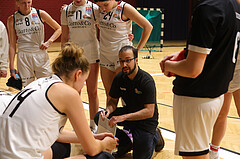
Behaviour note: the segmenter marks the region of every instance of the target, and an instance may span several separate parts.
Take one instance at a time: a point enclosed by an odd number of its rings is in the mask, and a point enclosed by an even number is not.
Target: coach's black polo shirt
[[[144,71],[139,68],[138,72],[134,79],[132,80],[127,77],[123,72],[118,73],[115,77],[113,81],[109,95],[113,98],[118,98],[122,97],[122,98],[126,104],[126,108],[127,110],[126,114],[136,112],[144,108],[144,104],[155,104],[155,108],[153,117],[151,118],[146,119],[137,121],[130,121],[128,122],[132,123],[130,128],[139,129],[143,129],[154,134],[156,132],[156,128],[158,124],[158,112],[156,100],[156,90],[155,83],[151,75],[148,73]]]

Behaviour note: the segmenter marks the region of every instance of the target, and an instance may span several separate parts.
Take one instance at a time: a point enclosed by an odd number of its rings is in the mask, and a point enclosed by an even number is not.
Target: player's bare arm
[[[153,27],[149,21],[144,17],[132,6],[128,4],[127,3],[124,7],[123,15],[122,18],[126,20],[127,19],[129,19],[133,21],[137,24],[142,28],[143,28],[143,30],[141,38],[138,44],[137,48],[139,51],[143,48],[149,37],[153,28]]]
[[[8,17],[7,24],[8,31],[9,37],[9,61],[10,75],[14,77],[15,79],[15,71],[11,71],[11,70],[15,70],[14,63],[15,56],[16,52],[16,33],[14,27],[14,20],[13,15],[12,15]]]
[[[48,96],[51,102],[56,106],[58,110],[65,113],[68,117],[73,127],[80,142],[83,147],[84,151],[91,156],[94,156],[106,149],[111,150],[115,148],[117,143],[116,144],[116,140],[111,137],[106,137],[102,140],[96,140],[93,135],[88,125],[87,118],[86,120],[85,112],[83,107],[81,98],[78,92],[67,85],[62,83],[58,83],[56,84],[55,84],[50,88],[48,92]],[[58,94],[55,93],[57,90]],[[56,85],[61,85],[61,88],[60,86]],[[64,99],[69,99],[67,100]]]
[[[179,61],[174,61],[166,60],[164,64],[164,73],[167,77],[168,76],[170,72],[171,72],[178,75],[185,77],[191,78],[195,78],[202,72],[207,55],[207,54],[200,53],[191,51],[189,50],[187,58],[183,60]]]
[[[69,27],[66,25],[61,25],[62,30],[61,41],[61,48],[63,48],[64,44],[69,41]]]
[[[51,28],[55,30],[55,31],[49,39],[40,46],[40,49],[45,50],[51,45],[53,41],[54,41],[60,36],[62,32],[61,30],[61,26],[46,12],[42,10],[40,10],[40,14],[43,21],[44,22],[46,22]]]

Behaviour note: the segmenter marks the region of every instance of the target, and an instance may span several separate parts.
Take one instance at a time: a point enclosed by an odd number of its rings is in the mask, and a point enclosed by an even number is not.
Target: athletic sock
[[[210,143],[210,150],[213,151],[218,152],[218,151],[220,148],[220,146],[214,145]]]
[[[220,158],[219,154],[218,150],[219,152],[220,146],[215,146],[217,145],[210,144],[209,158],[212,159],[219,159]]]

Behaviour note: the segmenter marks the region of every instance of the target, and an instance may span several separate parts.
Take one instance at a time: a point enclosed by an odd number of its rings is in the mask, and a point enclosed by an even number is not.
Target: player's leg
[[[50,147],[48,150],[42,153],[42,154],[44,157],[44,159],[52,159],[52,149]]]
[[[49,58],[48,54],[44,53],[38,53],[40,54],[35,54],[35,56],[33,57],[35,74],[36,78],[39,78],[46,77],[50,76],[52,71],[51,70],[49,59]]]
[[[227,116],[229,111],[232,98],[232,94],[234,97],[235,104],[239,113],[240,107],[240,90],[239,92],[240,86],[240,64],[239,59],[236,64],[232,81],[229,84],[228,93],[225,93],[224,103],[220,113],[214,127],[213,132],[212,138],[212,142],[210,145],[210,159],[217,159],[219,158],[219,154],[218,151],[220,147],[220,144],[225,134],[227,125]]]
[[[17,60],[17,69],[21,77],[22,81],[23,87],[25,87],[30,83],[35,80],[34,72],[33,68],[32,55],[27,53],[18,53]]]
[[[98,79],[99,69],[99,63],[94,63],[90,64],[90,71],[88,79],[86,81],[87,86],[87,90],[89,102],[90,123],[90,127],[94,133],[96,130],[96,126],[94,121],[94,117],[97,112],[98,112],[99,106],[99,100],[97,92]]]
[[[233,94],[234,99],[235,103],[238,113],[238,114],[240,118],[240,54],[238,54],[238,58],[236,59],[238,59],[235,67],[233,78],[229,85],[229,92],[232,92]]]
[[[112,83],[113,80],[116,74],[121,71],[120,66],[117,62],[118,58],[118,53],[117,55],[108,57],[108,55],[100,54],[100,72],[102,80],[105,90],[107,99],[106,101],[107,103],[110,98],[109,94]]]
[[[219,158],[218,149],[219,151],[220,144],[225,134],[227,125],[227,117],[229,110],[231,102],[232,96],[232,94],[230,93],[225,93],[224,96],[224,102],[220,112],[216,121],[214,125],[213,131],[212,134],[212,140],[210,146],[210,159],[212,159]]]
[[[112,71],[107,68],[103,66],[100,66],[100,69],[102,81],[104,86],[107,98],[107,100],[108,102],[110,98],[109,94],[112,83],[113,80],[116,74],[116,72]]]
[[[237,109],[238,115],[240,118],[240,89],[239,89],[235,91],[234,90],[233,95],[235,104]]]

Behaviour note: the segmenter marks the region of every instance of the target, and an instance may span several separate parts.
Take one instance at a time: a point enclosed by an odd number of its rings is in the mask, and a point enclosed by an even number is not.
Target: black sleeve
[[[213,6],[205,5],[200,5],[202,6],[198,6],[194,12],[193,16],[192,23],[189,40],[189,44],[192,45],[205,48],[212,48],[212,45],[217,32],[217,25],[220,25],[220,20],[222,15],[220,10],[219,10]]]

